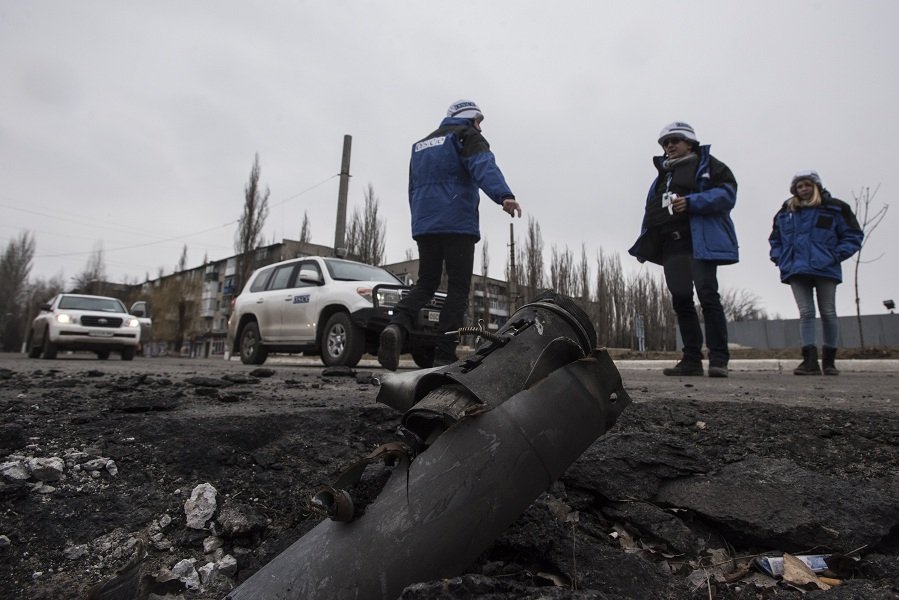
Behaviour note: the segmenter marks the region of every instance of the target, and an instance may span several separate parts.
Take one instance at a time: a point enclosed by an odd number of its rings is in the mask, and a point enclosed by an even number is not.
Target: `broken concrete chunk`
[[[208,483],[203,483],[194,488],[189,499],[185,503],[184,507],[185,511],[187,527],[194,529],[204,529],[207,523],[214,515],[217,504],[217,492],[215,488]]]

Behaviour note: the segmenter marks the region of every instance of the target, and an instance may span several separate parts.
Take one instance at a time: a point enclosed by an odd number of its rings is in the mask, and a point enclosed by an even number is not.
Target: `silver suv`
[[[364,353],[377,354],[380,333],[389,322],[392,307],[411,289],[390,273],[379,267],[337,258],[301,257],[260,268],[253,273],[240,295],[234,301],[228,325],[231,353],[238,354],[244,364],[262,364],[270,353],[301,353],[320,356],[323,363],[329,366],[356,366]],[[430,367],[433,362],[433,347],[438,335],[436,328],[445,294],[438,293],[420,313],[415,329],[408,335],[405,349],[420,367]]]

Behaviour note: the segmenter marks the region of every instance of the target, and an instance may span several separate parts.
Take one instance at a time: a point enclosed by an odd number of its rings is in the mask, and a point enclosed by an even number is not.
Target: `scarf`
[[[698,160],[698,155],[692,151],[691,153],[675,159],[667,159],[663,160],[662,165],[663,169],[667,171],[673,171],[677,167]]]

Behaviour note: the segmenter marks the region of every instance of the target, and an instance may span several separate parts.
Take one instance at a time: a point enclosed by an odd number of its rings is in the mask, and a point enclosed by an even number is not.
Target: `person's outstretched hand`
[[[514,218],[516,215],[520,218],[522,214],[522,210],[519,203],[514,199],[504,199],[502,206],[504,211]]]

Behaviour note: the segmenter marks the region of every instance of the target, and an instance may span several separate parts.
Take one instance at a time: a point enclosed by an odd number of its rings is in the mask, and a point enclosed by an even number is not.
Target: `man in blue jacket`
[[[665,154],[652,159],[659,174],[649,189],[640,236],[629,252],[641,262],[649,261],[663,266],[667,286],[672,296],[672,301],[683,343],[683,356],[676,366],[663,371],[666,376],[702,376],[704,372],[702,362],[703,333],[693,299],[694,286],[700,303],[705,327],[705,340],[709,353],[709,377],[727,377],[729,357],[726,319],[718,291],[717,266],[738,263],[738,243],[730,213],[736,202],[737,183],[730,169],[710,154],[710,146],[699,144],[694,129],[685,122],[674,122],[662,128],[658,140]]]
[[[511,216],[521,216],[521,209],[497,164],[488,143],[481,133],[481,126],[484,116],[477,104],[470,100],[460,100],[451,104],[438,129],[413,145],[410,164],[409,197],[413,237],[418,245],[420,263],[418,280],[412,290],[395,308],[391,322],[381,334],[378,358],[381,365],[390,370],[396,370],[406,337],[419,311],[433,296],[439,285],[445,264],[448,282],[447,296],[438,321],[438,331],[456,331],[463,325],[473,269],[474,247],[480,238],[478,209],[481,190]],[[456,360],[456,340],[449,335],[435,344],[434,365],[450,364]]]

